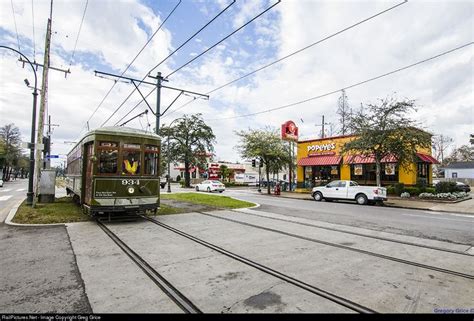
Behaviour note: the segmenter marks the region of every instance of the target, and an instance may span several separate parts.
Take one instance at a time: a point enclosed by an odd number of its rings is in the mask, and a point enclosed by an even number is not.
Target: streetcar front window
[[[146,145],[145,154],[145,166],[144,171],[145,169],[145,175],[158,175],[158,146]]]
[[[97,148],[98,149],[99,159],[98,170],[99,174],[116,174],[118,167],[118,143],[114,142],[108,142],[100,141]]]
[[[122,168],[122,175],[140,175],[141,157],[141,149],[140,151],[141,146],[138,144],[124,144]]]

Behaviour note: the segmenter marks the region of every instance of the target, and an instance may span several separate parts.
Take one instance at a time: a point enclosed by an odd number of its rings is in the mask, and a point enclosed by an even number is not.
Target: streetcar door
[[[84,203],[88,205],[92,204],[91,203],[92,193],[92,188],[93,180],[92,176],[93,172],[93,162],[91,157],[93,154],[93,144],[92,142],[86,145],[85,144],[84,150],[85,152],[84,159],[86,162],[84,179],[83,184],[85,190],[84,193]]]

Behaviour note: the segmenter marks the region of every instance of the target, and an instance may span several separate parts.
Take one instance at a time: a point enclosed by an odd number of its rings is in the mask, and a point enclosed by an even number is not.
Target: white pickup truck
[[[335,180],[324,186],[314,187],[312,190],[312,196],[315,201],[322,201],[323,199],[332,200],[338,199],[339,200],[355,200],[358,204],[363,205],[370,203],[381,202],[387,200],[387,193],[386,188],[373,186],[360,186],[357,182],[346,180]]]

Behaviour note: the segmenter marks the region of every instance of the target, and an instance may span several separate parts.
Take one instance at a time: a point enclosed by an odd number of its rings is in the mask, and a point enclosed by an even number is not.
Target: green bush
[[[397,195],[395,191],[395,190],[394,186],[390,186],[392,185],[386,187],[387,191],[387,195]]]
[[[451,193],[456,191],[457,190],[455,182],[442,181],[435,185],[436,193]]]
[[[417,180],[416,187],[421,188],[426,188],[428,186],[428,182],[426,178],[418,177],[417,176]]]
[[[406,187],[404,188],[404,192],[406,192],[410,194],[412,196],[417,196],[421,193],[423,192],[420,188],[415,186],[416,187]]]
[[[425,193],[429,193],[434,194],[436,193],[436,189],[431,187],[427,187],[426,189],[425,187]]]
[[[395,194],[399,196],[400,195],[404,192],[405,187],[404,183],[396,183],[395,185],[394,183],[394,188]]]

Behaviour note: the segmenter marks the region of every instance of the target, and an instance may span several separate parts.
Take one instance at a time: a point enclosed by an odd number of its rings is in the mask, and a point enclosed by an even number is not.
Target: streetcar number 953
[[[139,185],[139,179],[123,179],[122,181],[122,185]]]

